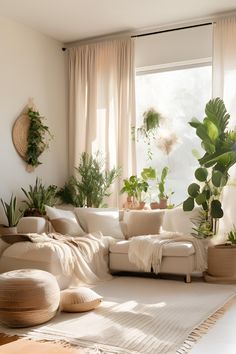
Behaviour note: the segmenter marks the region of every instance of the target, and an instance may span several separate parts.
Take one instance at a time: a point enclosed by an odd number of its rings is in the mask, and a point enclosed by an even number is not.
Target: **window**
[[[206,66],[190,67],[159,72],[144,73],[138,73],[136,77],[136,128],[140,127],[143,122],[143,113],[147,110],[152,107],[162,114],[162,118],[160,128],[158,128],[157,135],[151,143],[152,159],[148,159],[148,147],[142,138],[139,138],[137,144],[137,173],[139,174],[144,167],[152,167],[156,168],[159,176],[161,171],[164,166],[168,166],[170,171],[166,182],[167,190],[170,189],[175,192],[171,198],[171,202],[177,205],[183,201],[187,194],[187,186],[193,181],[194,175],[194,171],[198,164],[196,157],[193,156],[193,150],[198,151],[201,155],[202,151],[197,137],[193,128],[187,123],[194,117],[201,120],[204,116],[205,105],[211,99],[211,64]],[[177,140],[173,146],[169,154],[164,153],[159,145],[167,138]]]

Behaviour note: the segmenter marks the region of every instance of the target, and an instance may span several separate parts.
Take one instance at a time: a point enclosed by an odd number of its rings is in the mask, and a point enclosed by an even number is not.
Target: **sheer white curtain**
[[[232,15],[226,17],[218,18],[214,27],[213,61],[213,97],[220,97],[224,100],[227,110],[231,116],[230,128],[234,128],[236,124],[236,15]],[[234,185],[236,180],[236,169],[234,165],[229,171],[231,178],[231,184],[225,188],[223,199],[224,217],[220,226],[220,231],[225,234],[235,226],[236,228],[236,185]]]
[[[136,160],[134,143],[131,136],[131,126],[135,125],[135,77],[134,54],[134,43],[132,39],[124,39],[114,40],[84,45],[74,48],[69,49],[69,160],[70,172],[74,173],[74,167],[78,165],[80,157],[82,152],[95,153],[100,150],[106,159],[106,167],[109,168],[120,166],[122,169],[122,175],[120,181],[113,188],[112,196],[109,201],[109,205],[118,205],[119,199],[119,192],[123,179],[135,172],[136,168],[135,163]]]

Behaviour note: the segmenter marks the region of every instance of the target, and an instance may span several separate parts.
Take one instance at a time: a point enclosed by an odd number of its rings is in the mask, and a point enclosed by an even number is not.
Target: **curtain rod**
[[[169,29],[157,31],[151,32],[140,34],[135,35],[131,35],[131,38],[135,38],[147,36],[158,34],[170,32],[181,30],[195,28],[205,26],[211,25],[214,23],[212,22],[208,22],[204,23],[193,25],[186,26],[180,27]],[[63,46],[62,51],[66,51],[67,48]]]
[[[205,23],[193,25],[186,26],[163,30],[152,32],[145,33],[141,34],[133,35],[130,37],[133,38],[142,37],[152,35],[164,33],[175,31],[187,29],[199,27],[205,26],[212,25],[213,22],[209,22]]]

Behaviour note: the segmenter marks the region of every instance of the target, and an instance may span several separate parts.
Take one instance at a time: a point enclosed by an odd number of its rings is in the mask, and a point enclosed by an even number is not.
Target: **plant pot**
[[[143,210],[145,206],[145,202],[139,202],[139,205],[137,207],[138,210]]]
[[[162,209],[166,209],[167,207],[167,199],[163,198],[164,199],[160,199],[159,204],[159,208]]]
[[[17,234],[17,227],[9,227],[4,225],[0,225],[0,235],[4,236],[6,235]]]
[[[236,246],[232,245],[216,245],[208,248],[208,268],[205,274],[205,280],[211,282],[222,282],[236,283]]]
[[[150,203],[150,205],[151,209],[156,210],[154,209],[159,209],[159,203],[157,202],[154,202]]]

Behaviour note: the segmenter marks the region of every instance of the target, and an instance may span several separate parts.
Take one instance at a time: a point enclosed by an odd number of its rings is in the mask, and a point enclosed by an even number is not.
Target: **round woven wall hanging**
[[[15,147],[18,153],[24,160],[26,159],[26,155],[28,144],[27,140],[28,138],[28,134],[30,123],[30,119],[28,115],[26,114],[22,114],[15,122],[12,133],[13,141]]]

